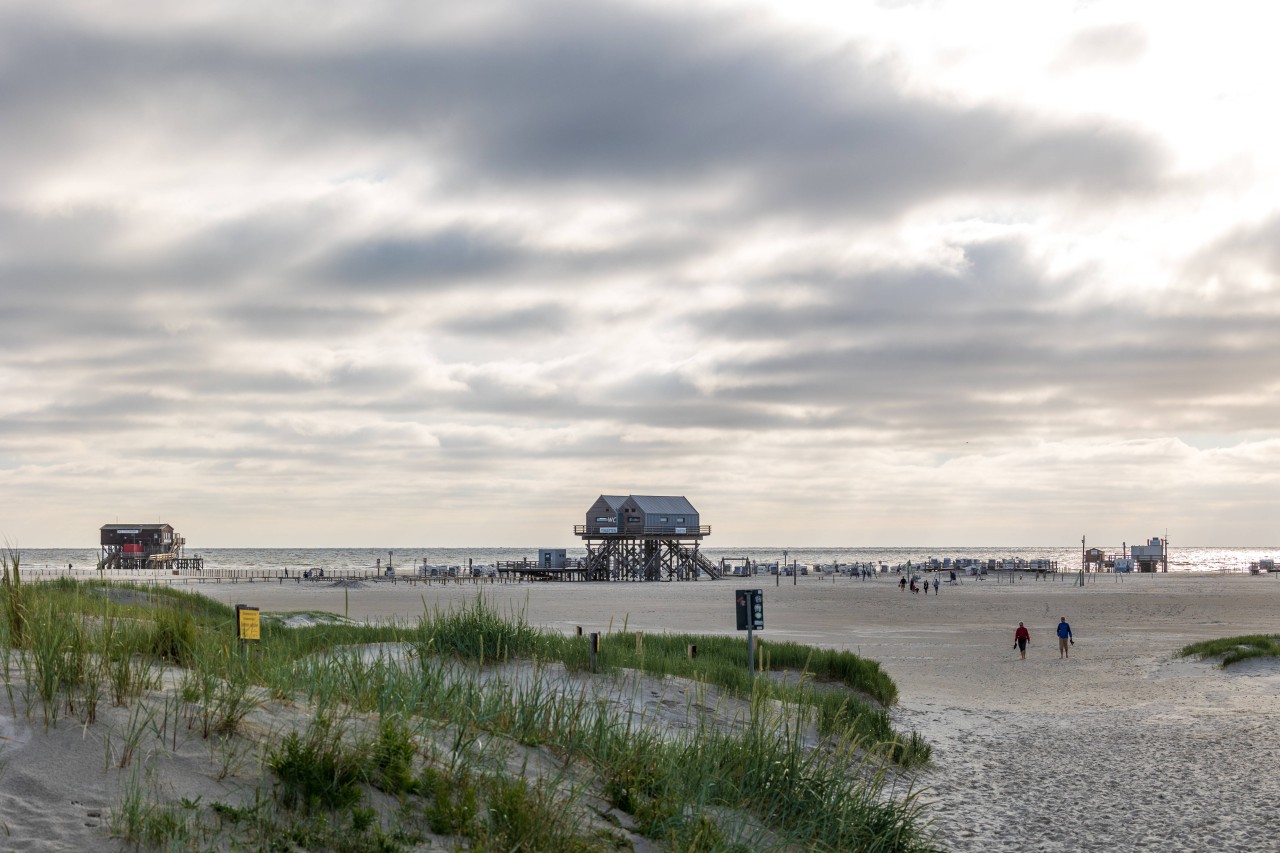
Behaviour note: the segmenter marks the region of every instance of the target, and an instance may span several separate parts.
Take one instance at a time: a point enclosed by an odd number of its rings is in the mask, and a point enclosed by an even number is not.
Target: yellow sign
[[[248,641],[260,641],[260,613],[258,608],[239,605],[237,609],[238,623],[238,639]]]

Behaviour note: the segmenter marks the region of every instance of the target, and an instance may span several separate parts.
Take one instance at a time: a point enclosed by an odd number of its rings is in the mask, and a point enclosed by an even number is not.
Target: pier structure
[[[184,552],[186,540],[175,533],[171,525],[160,523],[122,524],[116,523],[102,526],[100,530],[100,550],[99,565],[101,569],[130,571],[153,570],[202,570],[204,561],[199,557],[185,557]]]
[[[702,525],[699,513],[684,496],[600,495],[587,511],[584,525],[575,525],[574,533],[584,541],[588,553],[581,563],[579,575],[583,580],[604,581],[669,581],[698,580],[701,575],[715,580],[722,577],[721,567],[698,550],[701,540],[710,533],[710,525]]]

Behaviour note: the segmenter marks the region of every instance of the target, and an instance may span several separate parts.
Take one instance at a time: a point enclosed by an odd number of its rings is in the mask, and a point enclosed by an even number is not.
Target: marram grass
[[[248,801],[170,803],[160,785],[128,788],[111,824],[124,841],[140,848],[412,850],[443,834],[445,847],[479,850],[616,850],[632,844],[592,804],[600,801],[630,815],[636,831],[656,850],[769,850],[930,851],[934,849],[914,795],[898,789],[892,760],[904,766],[927,759],[929,746],[917,735],[895,734],[883,709],[897,693],[878,665],[850,654],[780,643],[766,645],[768,666],[790,672],[784,683],[746,673],[744,643],[736,638],[649,634],[639,651],[634,633],[607,634],[597,664],[606,671],[637,670],[698,680],[748,701],[750,717],[726,728],[705,722],[681,733],[614,710],[604,699],[570,689],[545,664],[586,670],[585,639],[536,630],[518,613],[498,614],[482,597],[460,610],[425,612],[415,624],[399,626],[323,625],[294,629],[264,619],[262,641],[242,656],[234,646],[231,609],[187,593],[86,582],[21,586],[27,618],[19,649],[7,621],[1,622],[7,694],[25,697],[27,715],[41,714],[50,727],[72,712],[78,725],[92,725],[98,694],[126,707],[131,724],[111,744],[116,765],[141,746],[129,737],[142,733],[148,750],[176,748],[178,736],[207,738],[218,779],[246,752],[245,738],[256,737],[266,774]],[[265,696],[306,709],[306,723],[267,732],[241,724]],[[495,678],[491,667],[515,661],[533,662],[526,678]],[[172,694],[156,693],[157,675],[166,666],[179,687]],[[695,661],[683,652],[690,642],[700,647]]]
[[[1280,634],[1248,635],[1205,641],[1188,645],[1180,650],[1180,656],[1195,656],[1201,658],[1222,657],[1220,666],[1224,668],[1245,660],[1262,657],[1280,657]]]

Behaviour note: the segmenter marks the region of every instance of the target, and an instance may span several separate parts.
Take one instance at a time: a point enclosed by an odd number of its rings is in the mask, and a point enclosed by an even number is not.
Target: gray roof
[[[631,495],[631,499],[645,514],[671,514],[698,515],[697,511],[684,496],[653,496]]]
[[[612,509],[616,512],[620,511],[622,504],[627,500],[627,496],[605,495],[601,495],[599,500],[604,500],[608,505]]]

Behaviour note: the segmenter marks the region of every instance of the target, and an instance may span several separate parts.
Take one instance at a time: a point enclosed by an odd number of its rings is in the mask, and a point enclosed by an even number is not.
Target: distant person
[[[938,595],[940,587],[940,581],[936,574],[933,580],[933,585],[935,596]]]
[[[901,576],[899,584],[900,590],[905,590],[907,586],[907,579]]]
[[[950,582],[954,585],[957,581],[957,576],[955,571],[951,569],[950,574]]]
[[[919,590],[915,578],[911,578],[909,585],[910,591],[914,594],[918,594]]]
[[[1026,656],[1026,649],[1030,642],[1029,631],[1021,621],[1018,627],[1015,631],[1014,644],[1014,648],[1020,651],[1021,659],[1025,660]]]
[[[1057,634],[1059,642],[1060,659],[1064,659],[1069,658],[1069,646],[1074,644],[1074,642],[1071,628],[1064,615],[1057,626]]]

